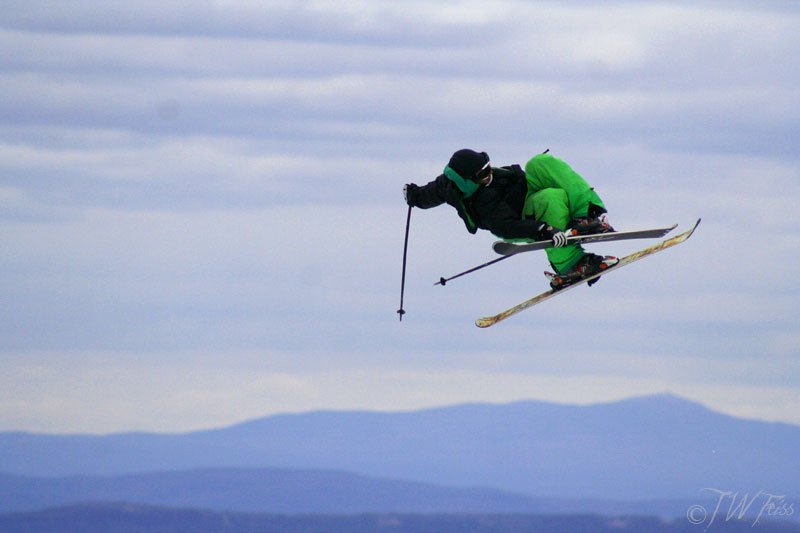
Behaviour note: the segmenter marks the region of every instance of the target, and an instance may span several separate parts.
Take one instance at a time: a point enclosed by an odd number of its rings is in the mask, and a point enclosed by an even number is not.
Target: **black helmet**
[[[477,180],[481,178],[479,174],[489,168],[490,170],[488,153],[483,152],[479,152],[469,149],[461,149],[454,153],[444,171],[445,176],[453,182],[461,191],[466,196],[472,195],[480,186]]]
[[[464,179],[471,179],[482,169],[489,163],[489,155],[485,152],[479,152],[469,149],[462,149],[455,152],[450,159],[448,166]]]

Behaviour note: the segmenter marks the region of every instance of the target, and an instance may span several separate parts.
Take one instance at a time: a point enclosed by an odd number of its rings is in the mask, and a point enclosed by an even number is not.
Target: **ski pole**
[[[400,302],[400,307],[398,311],[400,321],[401,321],[405,312],[403,308],[404,292],[406,272],[407,254],[409,234],[410,223],[412,208],[411,204],[408,207],[405,234],[402,267],[401,289]]]
[[[512,255],[505,255],[490,261],[477,266],[458,274],[448,278],[441,277],[439,281],[433,284],[445,286],[447,282],[457,278],[473,272],[491,265],[503,260],[513,257],[513,253]]]

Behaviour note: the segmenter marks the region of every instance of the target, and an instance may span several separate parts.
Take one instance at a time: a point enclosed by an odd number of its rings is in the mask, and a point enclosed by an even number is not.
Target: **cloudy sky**
[[[0,430],[62,432],[179,431],[219,426],[273,413],[345,408],[401,410],[463,402],[538,399],[582,404],[668,391],[738,416],[800,424],[800,347],[797,213],[800,206],[800,67],[800,8],[789,2],[651,2],[427,0],[170,0],[50,2],[4,0],[0,15]],[[450,207],[412,213],[404,322],[397,321],[405,214],[402,184],[427,182],[440,172],[452,152],[465,146],[487,151],[496,164],[522,163],[547,147],[586,177],[600,193],[618,230],[704,220],[691,241],[483,331],[473,321],[545,290],[545,254],[522,255],[439,288],[432,282],[493,258],[490,234],[470,236]],[[595,250],[620,256],[647,244],[636,242],[598,245]]]

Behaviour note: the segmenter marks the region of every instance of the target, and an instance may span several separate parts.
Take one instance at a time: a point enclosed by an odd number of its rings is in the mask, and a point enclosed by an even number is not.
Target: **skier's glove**
[[[554,247],[557,248],[565,246],[569,243],[567,238],[569,234],[566,232],[558,231],[553,235],[552,239],[554,243]]]
[[[403,186],[403,195],[407,205],[414,207],[416,206],[417,195],[418,191],[418,186],[414,184],[407,184]]]
[[[568,244],[568,240],[567,237],[571,234],[568,232],[560,231],[545,223],[541,223],[537,228],[537,240],[553,240],[553,247],[557,248],[562,247]]]

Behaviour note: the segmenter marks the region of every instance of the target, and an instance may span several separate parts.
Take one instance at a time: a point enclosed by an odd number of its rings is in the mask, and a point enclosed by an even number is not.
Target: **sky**
[[[179,432],[227,425],[261,416],[321,409],[406,410],[468,402],[509,402],[526,398],[582,405],[668,391],[738,417],[800,424],[800,293],[797,282],[800,242],[794,220],[800,201],[800,64],[800,6],[787,2],[521,1],[255,0],[3,1],[0,19],[0,429],[54,433]],[[544,253],[516,257],[439,287],[432,283],[493,258],[491,233],[469,234],[451,207],[412,211],[403,322],[398,319],[406,208],[401,186],[435,179],[455,150],[468,147],[489,153],[495,165],[520,164],[547,148],[586,178],[602,197],[617,230],[703,222],[690,241],[481,331],[473,320],[498,312],[546,289]],[[594,245],[592,251],[622,256],[650,243],[632,241]]]

